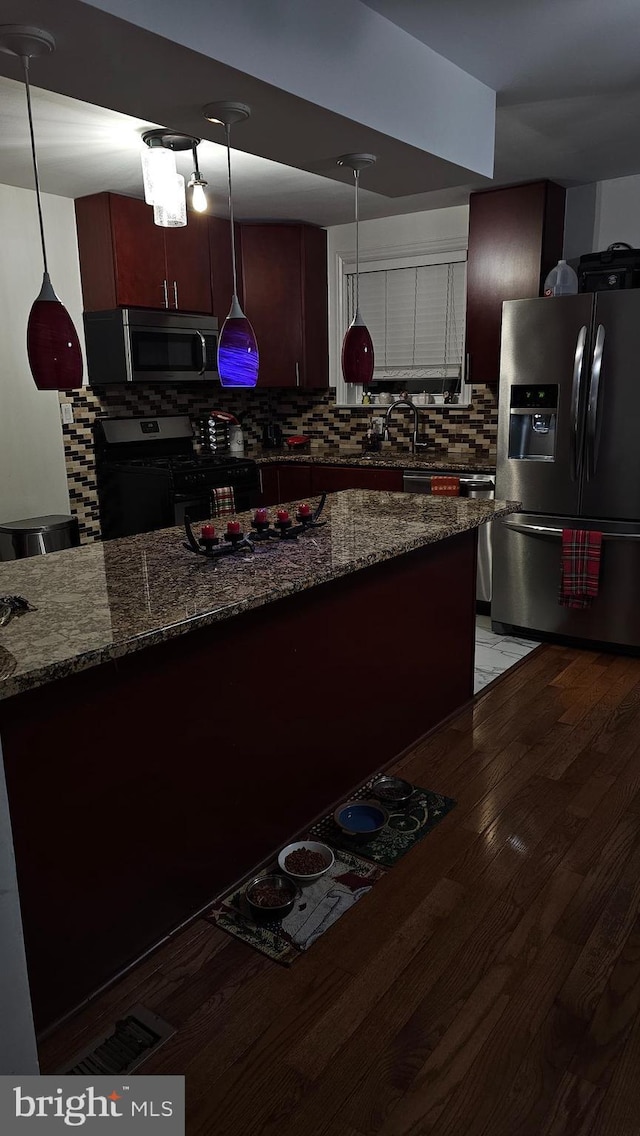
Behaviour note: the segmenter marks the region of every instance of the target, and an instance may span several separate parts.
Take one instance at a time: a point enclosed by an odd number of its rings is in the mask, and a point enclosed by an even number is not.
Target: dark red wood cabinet
[[[470,195],[467,285],[466,347],[467,359],[467,381],[473,384],[486,383],[497,387],[499,378],[500,335],[503,300],[540,296],[545,276],[563,255],[565,188],[546,180],[506,188],[475,192]]]
[[[139,199],[106,192],[76,199],[75,206],[84,311],[98,311],[121,307],[167,308],[174,310],[211,314],[213,310],[208,225],[208,217],[189,211],[187,225],[173,230],[154,225],[152,208]]]
[[[0,702],[0,722],[31,992],[37,1030],[44,1030],[197,913],[351,793],[356,786],[395,759],[408,746],[473,695],[475,532],[468,532],[122,657]],[[373,699],[385,664],[400,698]],[[211,990],[195,990],[193,999],[212,998]],[[393,609],[393,619],[377,619],[374,614]],[[251,716],[258,707],[259,729]]]
[[[291,501],[307,500],[311,495],[312,469],[311,465],[275,464],[261,466],[262,492],[261,504],[268,506]]]
[[[327,243],[325,230],[306,224],[246,224],[240,225],[240,253],[243,307],[254,328],[260,355],[259,386],[264,387],[280,387],[310,389],[328,387]]]
[[[350,466],[319,465],[311,466],[312,472],[312,493],[332,492],[347,489],[368,489],[382,491],[394,491],[401,492],[403,488],[403,478],[402,471],[398,469],[388,469],[366,468]]]
[[[396,469],[383,469],[319,464],[297,465],[284,462],[261,466],[262,490],[261,504],[268,506],[284,502],[300,500],[326,492],[332,492],[349,489],[366,489],[401,492],[403,488],[402,470]]]

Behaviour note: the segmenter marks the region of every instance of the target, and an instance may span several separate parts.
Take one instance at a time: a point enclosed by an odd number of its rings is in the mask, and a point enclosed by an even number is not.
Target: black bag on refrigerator
[[[578,291],[582,293],[587,292],[607,291],[640,287],[640,250],[622,242],[618,242],[609,246],[606,251],[580,256],[577,272],[578,278]]]

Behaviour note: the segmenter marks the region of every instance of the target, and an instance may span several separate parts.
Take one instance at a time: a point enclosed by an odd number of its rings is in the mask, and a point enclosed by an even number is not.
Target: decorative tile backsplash
[[[63,427],[67,472],[72,513],[77,516],[83,542],[100,538],[100,528],[93,442],[93,423],[101,415],[118,416],[187,414],[195,421],[215,408],[233,412],[242,423],[248,450],[260,444],[263,424],[271,420],[277,420],[285,434],[309,434],[313,439],[332,444],[358,444],[363,437],[370,417],[384,414],[386,408],[373,406],[354,408],[336,407],[334,390],[313,392],[273,390],[230,391],[190,384],[175,388],[160,384],[99,390],[83,389],[77,392],[60,395],[60,400],[73,406],[74,422]],[[474,386],[472,406],[431,407],[420,411],[420,429],[436,447],[454,455],[495,454],[497,426],[497,400],[493,390],[484,386]],[[396,415],[391,427],[392,438],[409,442],[412,429],[412,417],[409,413]]]

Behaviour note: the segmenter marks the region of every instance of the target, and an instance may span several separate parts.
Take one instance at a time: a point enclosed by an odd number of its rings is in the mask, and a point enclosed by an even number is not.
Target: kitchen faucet
[[[407,406],[412,410],[414,418],[414,427],[412,437],[412,452],[414,452],[419,445],[418,441],[419,413],[417,408],[413,402],[407,397],[402,397],[393,402],[387,409],[385,417],[383,433],[383,440],[389,440],[389,423],[390,417],[395,408],[401,406]]]

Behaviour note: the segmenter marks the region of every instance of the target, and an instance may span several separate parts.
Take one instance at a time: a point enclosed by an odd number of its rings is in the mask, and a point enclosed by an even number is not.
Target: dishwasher
[[[405,492],[431,494],[431,477],[436,476],[449,476],[458,477],[460,481],[460,496],[469,498],[493,500],[495,496],[495,476],[487,474],[472,474],[468,471],[444,470],[421,471],[417,470],[403,470],[403,487]],[[476,600],[479,605],[490,605],[492,593],[492,521],[481,525],[478,530],[478,558],[476,584]]]

